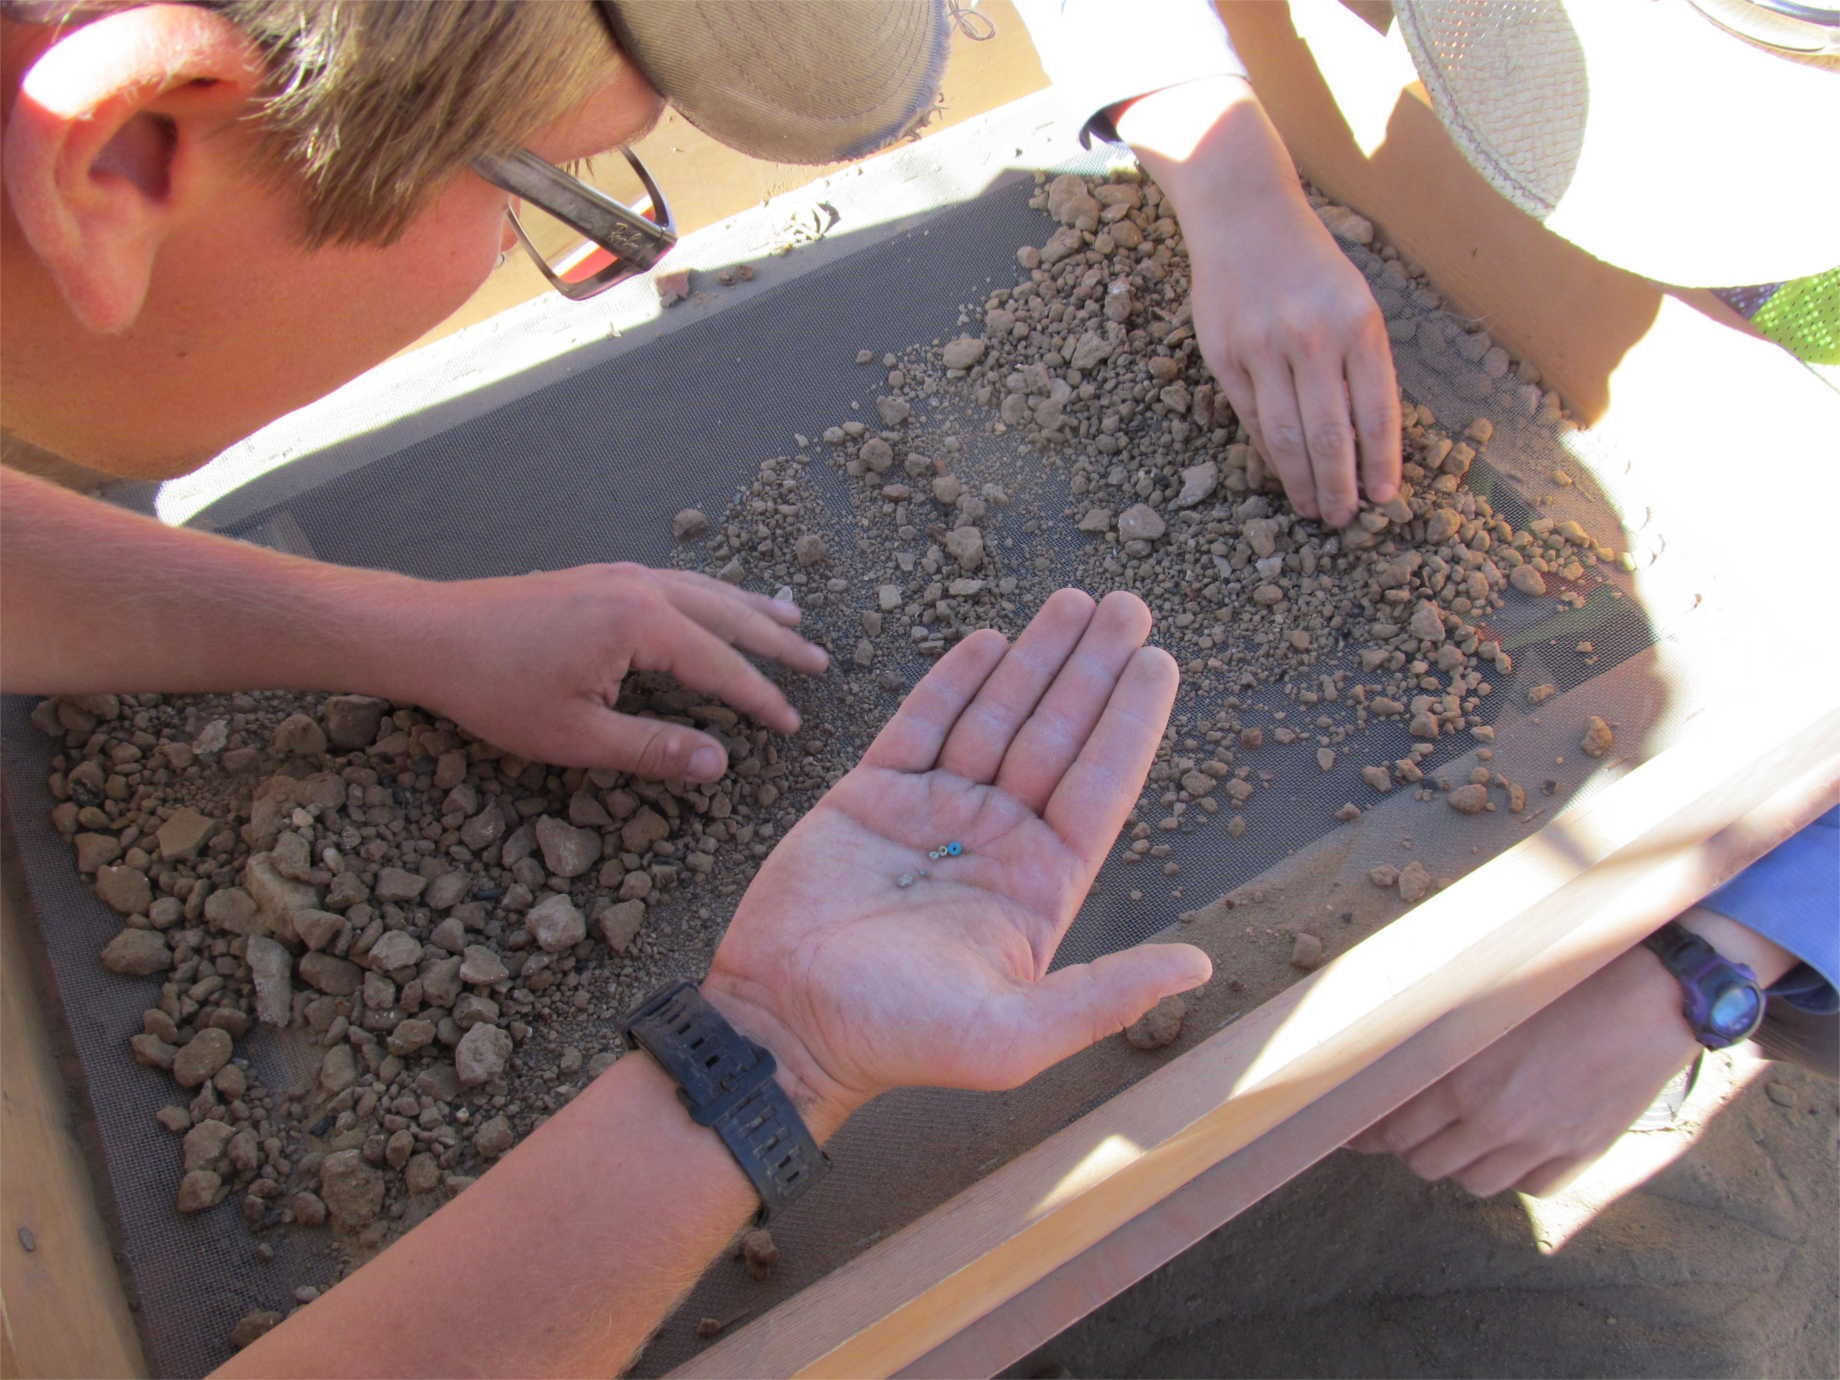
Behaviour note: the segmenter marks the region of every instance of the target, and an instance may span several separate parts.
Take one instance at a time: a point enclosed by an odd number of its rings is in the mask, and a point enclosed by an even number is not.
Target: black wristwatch
[[[762,1201],[757,1220],[762,1223],[810,1189],[831,1164],[774,1078],[776,1066],[772,1053],[742,1036],[701,994],[694,983],[683,981],[665,987],[642,1002],[627,1018],[625,1034],[649,1054],[679,1083],[679,1096],[695,1122],[714,1129],[753,1183]]]
[[[1708,1049],[1719,1050],[1749,1037],[1763,1021],[1767,999],[1752,969],[1724,958],[1701,937],[1672,920],[1643,940],[1674,976],[1683,990],[1683,1014],[1698,1041]]]

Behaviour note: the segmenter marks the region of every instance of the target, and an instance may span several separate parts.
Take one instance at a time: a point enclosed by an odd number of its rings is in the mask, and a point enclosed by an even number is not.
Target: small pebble
[[[1160,1000],[1149,1012],[1125,1029],[1125,1039],[1135,1048],[1146,1051],[1164,1047],[1172,1043],[1180,1036],[1187,1007],[1182,997],[1173,995]]]

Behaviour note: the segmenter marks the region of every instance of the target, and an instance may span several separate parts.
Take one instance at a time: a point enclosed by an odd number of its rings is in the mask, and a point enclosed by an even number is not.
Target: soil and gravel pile
[[[928,660],[983,625],[1014,633],[1053,588],[1134,589],[1186,673],[1176,716],[1116,860],[1158,867],[1180,899],[1173,835],[1216,849],[1245,834],[1283,753],[1326,773],[1356,755],[1362,787],[1334,815],[1351,824],[1371,802],[1403,788],[1436,802],[1438,818],[1527,809],[1527,789],[1490,768],[1491,710],[1514,674],[1492,621],[1510,599],[1582,605],[1618,557],[1606,538],[1571,522],[1510,522],[1476,478],[1494,428],[1486,417],[1455,425],[1408,401],[1404,490],[1339,533],[1295,517],[1206,370],[1189,317],[1187,270],[1177,226],[1153,183],[1063,176],[1037,191],[1054,230],[1018,252],[1019,280],[964,310],[962,336],[856,360],[881,374],[873,405],[768,460],[721,515],[685,509],[673,524],[681,563],[798,600],[835,667],[820,683],[788,682],[807,727],[783,740],[674,685],[632,680],[620,708],[693,722],[728,743],[732,772],[716,786],[693,787],[523,761],[415,708],[352,695],[92,696],[43,702],[33,721],[62,742],[50,780],[56,826],[123,929],[101,951],[104,967],[147,981],[147,1010],[123,1053],[172,1075],[173,1198],[180,1213],[235,1200],[266,1259],[270,1232],[331,1229],[357,1262],[459,1191],[619,1055],[618,1017],[658,982],[702,970],[754,865],[862,748]],[[1323,204],[1330,227],[1385,258],[1382,292],[1429,295],[1431,288],[1356,215]],[[263,1087],[238,1047],[260,1025],[278,1032],[293,1075],[288,1087]],[[1426,769],[1439,744],[1460,738],[1480,764],[1453,781]],[[1436,881],[1416,862],[1372,877],[1409,902]],[[1411,747],[1370,757],[1364,731],[1389,720],[1407,728]],[[1611,725],[1579,722],[1583,751],[1609,751]],[[1557,405],[1524,367],[1527,415]],[[1475,362],[1495,378],[1515,366],[1489,344]],[[281,1316],[267,1310],[238,1325],[242,1343]],[[1320,941],[1295,966],[1323,962]]]
[[[157,1116],[174,1138],[174,1207],[189,1214],[233,1198],[258,1241],[277,1228],[331,1228],[356,1262],[460,1190],[619,1055],[618,1017],[654,985],[705,966],[733,901],[786,822],[781,799],[811,800],[833,773],[808,752],[674,686],[637,685],[621,707],[682,719],[726,741],[733,771],[715,787],[656,784],[611,772],[560,770],[503,753],[418,710],[364,697],[268,693],[219,696],[99,695],[42,702],[34,723],[68,745],[53,761],[54,820],[98,896],[124,920],[99,957],[112,972],[148,979],[148,1006],[125,1054],[171,1074],[174,1098]],[[265,1088],[236,1050],[258,1024],[281,1032],[291,1085]]]
[[[1190,320],[1187,268],[1177,225],[1150,181],[1097,182],[1069,173],[1041,186],[1034,202],[1058,223],[1045,244],[1017,251],[1023,278],[965,311],[965,335],[855,361],[882,374],[872,413],[827,424],[796,453],[768,459],[715,528],[698,515],[684,561],[723,578],[791,592],[848,673],[865,673],[892,689],[968,632],[990,625],[1012,632],[1061,584],[1136,591],[1157,615],[1155,638],[1183,664],[1183,697],[1134,823],[1127,861],[1169,853],[1150,837],[1220,813],[1231,836],[1241,836],[1278,748],[1303,753],[1327,774],[1376,722],[1397,721],[1413,741],[1402,755],[1360,761],[1361,789],[1338,810],[1344,822],[1393,789],[1445,792],[1458,813],[1527,810],[1527,788],[1482,765],[1451,782],[1428,776],[1424,763],[1450,738],[1477,744],[1480,763],[1492,760],[1490,699],[1513,680],[1514,660],[1491,625],[1509,599],[1545,599],[1554,610],[1583,607],[1607,581],[1619,553],[1577,521],[1535,516],[1517,527],[1469,477],[1496,430],[1487,416],[1448,428],[1423,404],[1405,401],[1403,490],[1340,533],[1297,517],[1208,373]],[[1343,208],[1322,204],[1331,227],[1371,244],[1374,228]],[[1432,293],[1389,246],[1379,250],[1405,291]],[[849,489],[844,523],[822,494],[838,475]],[[1557,401],[1528,381],[1524,411],[1554,410]]]

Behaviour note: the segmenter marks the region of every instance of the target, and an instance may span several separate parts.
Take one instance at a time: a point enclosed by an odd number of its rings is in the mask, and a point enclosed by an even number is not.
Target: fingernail
[[[774,599],[773,603],[774,607],[781,612],[790,615],[799,615],[801,611],[799,607],[795,602],[785,599]]]
[[[1397,484],[1389,481],[1375,486],[1370,492],[1370,496],[1375,503],[1388,503],[1398,492]]]
[[[724,755],[721,749],[710,745],[702,745],[694,751],[690,760],[687,774],[690,778],[701,781],[713,781],[720,776],[724,768]]]

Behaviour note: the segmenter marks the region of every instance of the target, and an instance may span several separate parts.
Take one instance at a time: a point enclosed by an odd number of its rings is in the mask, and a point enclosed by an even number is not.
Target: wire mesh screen
[[[1021,179],[736,307],[235,523],[229,534],[274,543],[278,531],[320,559],[450,581],[615,559],[720,570],[767,593],[789,582],[836,665],[823,681],[787,686],[837,762],[851,760],[948,638],[949,618],[920,609],[956,600],[1013,635],[1049,590],[1075,582],[1096,593],[1135,581],[1124,545],[1075,524],[1092,497],[1075,490],[1079,436],[1039,451],[961,376],[910,389],[899,453],[942,462],[884,475],[922,487],[947,471],[985,501],[986,563],[975,572],[924,566],[933,520],[848,463],[887,421],[890,369],[919,373],[945,340],[979,329],[979,303],[1018,282],[1017,247],[1040,245],[1050,230]],[[1439,737],[1416,758],[1409,718],[1362,715],[1338,691],[1365,675],[1355,637],[1331,639],[1279,674],[1223,682],[1207,668],[1233,649],[1199,644],[1214,557],[1202,552],[1202,582],[1145,589],[1187,675],[1170,753],[1237,758],[1257,807],[1172,810],[1177,772],[1154,781],[1057,960],[1082,962],[1177,927],[1213,952],[1218,974],[1174,1051],[1221,1027],[1293,978],[1294,940],[1307,929],[1331,956],[1401,911],[1399,892],[1368,874],[1419,858],[1441,879],[1484,861],[1589,785],[1596,763],[1578,756],[1573,690],[1590,685],[1589,712],[1616,723],[1619,751],[1636,758],[1655,749],[1664,700],[1641,658],[1658,633],[1615,561],[1594,562],[1561,603],[1511,596],[1485,630],[1507,653],[1462,733]],[[311,1231],[246,1228],[233,1203],[186,1218],[171,1210],[174,1148],[152,1117],[172,1096],[165,1076],[129,1062],[124,1047],[148,1001],[146,983],[101,972],[94,955],[118,924],[71,869],[69,845],[48,825],[44,782],[55,746],[26,726],[30,703],[7,703],[5,772],[22,854],[103,1140],[151,1362],[160,1374],[200,1374],[224,1358],[230,1326],[249,1308],[287,1309],[297,1287],[329,1282],[331,1248]],[[840,1265],[1154,1067],[1153,1059],[1113,1041],[1010,1095],[914,1090],[882,1099],[856,1118],[830,1148],[839,1169],[775,1229],[782,1263],[767,1281],[719,1260],[641,1359],[640,1373],[664,1372],[704,1342]],[[1492,420],[1494,436],[1465,479],[1513,527],[1574,517],[1619,551],[1624,537],[1590,484],[1590,470],[1615,463],[1560,423],[1530,370],[1510,371],[1395,260],[1349,245],[1388,314],[1404,390],[1456,436],[1474,416]],[[689,887],[654,900],[650,928],[685,944],[647,959],[636,981],[698,972],[720,927],[692,923],[728,901]],[[1525,808],[1466,821],[1434,793],[1480,768],[1526,792]],[[274,1038],[258,1032],[238,1045],[270,1087],[296,1080]],[[823,536],[828,559],[808,573],[770,526],[777,518]],[[1412,759],[1424,785],[1377,793],[1362,768]],[[690,506],[709,513],[711,537],[675,544],[672,516]],[[878,643],[865,636],[881,585],[903,585]],[[823,438],[852,419],[865,424],[845,442]],[[258,1239],[274,1254],[256,1268]]]

